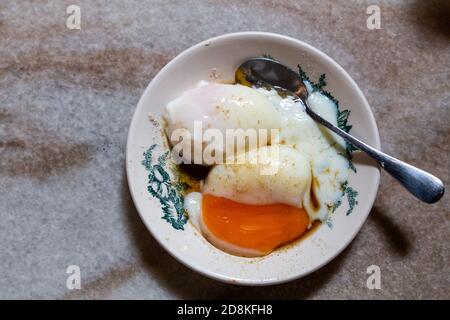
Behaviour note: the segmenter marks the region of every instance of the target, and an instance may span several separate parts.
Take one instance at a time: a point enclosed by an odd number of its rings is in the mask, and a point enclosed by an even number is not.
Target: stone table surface
[[[143,225],[132,203],[125,178],[124,161],[127,130],[138,99],[153,76],[171,59],[186,48],[210,37],[230,32],[254,30],[280,33],[306,41],[327,53],[346,69],[365,93],[377,119],[383,150],[433,173],[450,183],[450,48],[449,11],[445,1],[381,1],[381,30],[368,30],[366,8],[379,1],[226,1],[222,0],[210,1],[93,1],[77,0],[51,1],[3,0],[0,6],[0,298],[108,299],[113,298],[171,299],[188,298],[312,298],[376,298],[450,298],[450,196],[446,194],[439,204],[425,205],[415,200],[392,179],[383,172],[379,194],[369,218],[352,244],[331,263],[309,276],[287,284],[258,288],[227,285],[200,276],[176,261],[158,245]],[[81,267],[82,289],[69,291],[66,287],[66,267],[73,264]],[[367,267],[373,264],[380,266],[382,277],[381,290],[370,290],[366,287]],[[81,30],[68,30],[66,9],[72,3],[81,7]]]

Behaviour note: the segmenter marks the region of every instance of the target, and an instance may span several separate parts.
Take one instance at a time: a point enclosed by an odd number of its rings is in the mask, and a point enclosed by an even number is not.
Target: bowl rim
[[[131,140],[136,123],[142,107],[142,102],[152,87],[162,75],[165,71],[175,64],[185,56],[191,54],[212,42],[225,39],[230,40],[249,37],[263,37],[287,41],[299,45],[311,53],[319,56],[336,67],[338,71],[355,89],[357,94],[363,103],[361,107],[365,109],[369,119],[368,119],[375,131],[373,147],[380,150],[380,138],[378,128],[371,108],[365,96],[357,84],[342,66],[324,52],[305,42],[292,37],[270,32],[250,31],[223,34],[207,39],[184,50],[171,60],[162,68],[158,72],[151,80],[142,94],[135,109],[130,125],[127,137],[125,163],[127,179],[127,183],[133,202],[140,217],[147,229],[155,240],[174,258],[188,268],[202,275],[212,279],[227,283],[231,283],[236,285],[259,286],[273,285],[285,283],[304,277],[318,270],[333,260],[346,249],[354,239],[361,229],[371,211],[378,192],[380,180],[380,169],[378,168],[375,181],[375,190],[371,199],[367,199],[369,209],[356,227],[352,235],[345,241],[326,259],[314,267],[306,271],[281,279],[249,280],[232,278],[212,271],[199,268],[197,265],[183,259],[183,257],[173,250],[154,234],[151,227],[142,212],[145,211],[140,206],[136,196],[131,187],[130,160],[131,148]]]

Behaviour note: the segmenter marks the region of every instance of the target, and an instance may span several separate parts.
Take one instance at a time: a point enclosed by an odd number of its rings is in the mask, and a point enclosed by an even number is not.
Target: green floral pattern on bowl
[[[176,181],[171,177],[166,168],[167,159],[170,153],[167,151],[165,152],[157,158],[157,162],[153,164],[153,152],[157,145],[158,144],[153,144],[147,151],[143,153],[144,159],[142,163],[145,168],[149,173],[147,190],[151,195],[159,200],[164,214],[162,218],[168,222],[177,230],[184,230],[184,225],[188,222],[188,217],[184,209],[184,200],[182,194],[182,192],[185,186],[181,183]]]

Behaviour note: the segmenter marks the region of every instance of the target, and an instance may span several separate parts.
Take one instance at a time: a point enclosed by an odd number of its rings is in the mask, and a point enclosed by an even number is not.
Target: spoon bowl
[[[239,68],[236,71],[236,80],[239,81],[245,80],[250,83],[258,86],[266,84],[292,93],[301,98],[302,100],[307,98],[307,92],[305,84],[301,80],[297,73],[280,63],[270,58],[254,58],[248,60],[241,64]]]

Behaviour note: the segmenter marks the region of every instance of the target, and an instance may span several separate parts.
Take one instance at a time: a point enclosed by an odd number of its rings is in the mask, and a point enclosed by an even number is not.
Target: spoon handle
[[[305,103],[306,111],[313,119],[339,135],[372,158],[384,169],[397,180],[410,192],[419,199],[427,203],[433,203],[438,201],[443,196],[445,189],[442,181],[436,177],[424,171],[406,163],[388,155],[376,149],[357,139],[351,135],[327,121],[313,111]]]

